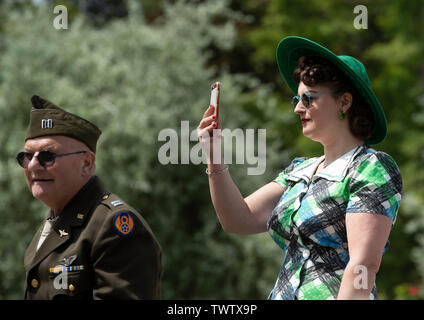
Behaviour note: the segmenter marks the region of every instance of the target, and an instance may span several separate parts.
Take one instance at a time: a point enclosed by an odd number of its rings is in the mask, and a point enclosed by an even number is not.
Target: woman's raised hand
[[[214,114],[215,107],[212,105],[210,105],[204,114],[197,128],[197,132],[198,138],[203,150],[206,154],[207,158],[210,162],[209,163],[217,164],[221,163],[221,157],[220,155],[216,157],[217,159],[213,159],[213,150],[217,150],[220,148],[221,134],[221,126],[219,121]],[[211,160],[216,160],[212,162]]]

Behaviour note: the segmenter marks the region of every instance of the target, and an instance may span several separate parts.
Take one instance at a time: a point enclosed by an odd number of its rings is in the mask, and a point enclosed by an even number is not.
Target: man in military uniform
[[[37,95],[31,97],[32,107],[25,143],[24,152],[19,153],[17,157],[18,163],[24,168],[27,184],[34,197],[47,205],[50,209],[47,219],[36,233],[25,254],[24,261],[26,272],[26,299],[160,299],[160,285],[162,269],[161,260],[161,249],[150,228],[141,215],[116,195],[107,191],[99,178],[94,175],[96,144],[101,132],[95,125],[84,119],[68,112]]]

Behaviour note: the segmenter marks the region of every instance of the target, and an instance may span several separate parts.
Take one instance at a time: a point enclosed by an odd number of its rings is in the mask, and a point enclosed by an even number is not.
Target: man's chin
[[[55,193],[53,189],[53,185],[51,183],[43,182],[42,183],[38,182],[34,182],[31,186],[31,191],[34,197],[35,198],[39,200],[44,202],[48,199],[52,197]]]

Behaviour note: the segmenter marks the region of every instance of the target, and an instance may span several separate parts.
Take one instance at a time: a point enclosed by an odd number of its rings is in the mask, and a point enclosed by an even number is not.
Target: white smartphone
[[[219,105],[220,87],[220,82],[216,82],[211,85],[211,91],[210,104],[214,106],[215,107],[214,114],[218,120],[219,112]]]

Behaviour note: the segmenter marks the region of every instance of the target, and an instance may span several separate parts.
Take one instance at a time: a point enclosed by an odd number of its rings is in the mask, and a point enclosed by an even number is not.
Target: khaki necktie
[[[45,222],[40,238],[37,247],[37,252],[46,238],[50,233],[52,229],[53,223],[57,220],[57,216],[56,218],[48,218]]]

